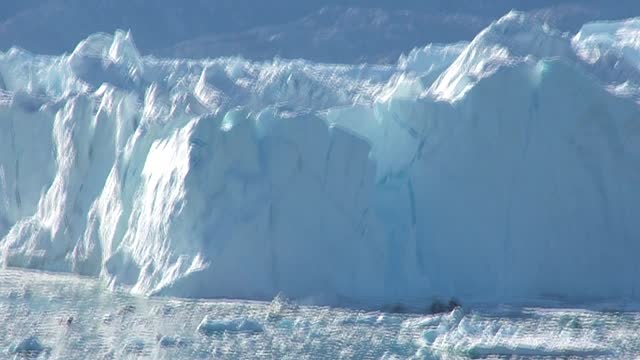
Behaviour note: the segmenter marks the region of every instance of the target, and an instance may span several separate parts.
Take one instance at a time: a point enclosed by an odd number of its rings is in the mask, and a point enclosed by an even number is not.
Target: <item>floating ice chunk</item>
[[[171,336],[166,335],[162,336],[158,336],[158,343],[160,347],[167,348],[176,348],[174,347],[182,348],[186,347],[189,345],[189,341],[179,336]]]
[[[273,299],[269,306],[266,318],[268,321],[272,321],[281,320],[285,316],[294,313],[298,310],[298,306],[285,297],[284,295],[280,293]]]
[[[202,334],[207,336],[211,336],[218,333],[231,332],[259,333],[264,331],[264,327],[260,322],[249,319],[216,320],[206,316],[199,325],[197,330]]]
[[[33,335],[19,341],[11,346],[9,352],[21,356],[29,358],[36,358],[48,349],[43,345],[38,337]]]
[[[133,354],[140,355],[144,351],[145,345],[144,341],[141,339],[132,339],[127,342],[123,345],[122,352],[125,354]]]

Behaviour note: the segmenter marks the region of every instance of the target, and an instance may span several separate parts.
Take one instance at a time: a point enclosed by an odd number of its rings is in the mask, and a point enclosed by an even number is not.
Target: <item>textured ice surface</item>
[[[372,306],[399,303],[418,307],[455,297],[464,303],[548,298],[577,299],[639,299],[640,271],[634,256],[640,249],[640,190],[640,109],[637,103],[639,62],[636,20],[588,24],[575,36],[559,32],[523,14],[513,11],[484,30],[470,43],[428,46],[403,56],[395,66],[336,65],[284,60],[253,62],[234,57],[199,61],[158,59],[139,55],[130,33],[94,34],[79,44],[73,53],[54,57],[37,56],[15,48],[0,54],[0,247],[2,265],[95,275],[114,286],[123,285],[135,293],[185,296],[271,299],[279,292],[307,302]],[[140,351],[138,343],[131,343],[125,349]]]
[[[280,297],[270,302],[212,301],[191,301],[161,297],[148,298],[132,296],[126,293],[106,291],[95,279],[2,269],[0,273],[0,319],[4,326],[0,334],[0,358],[28,359],[27,353],[15,353],[16,343],[38,351],[39,359],[247,359],[454,359],[477,358],[540,359],[634,359],[640,351],[640,312],[621,303],[585,306],[591,310],[567,308],[562,303],[547,303],[545,307],[522,307],[518,306],[463,308],[436,315],[406,314],[356,311],[337,308],[306,306],[290,306]],[[206,334],[199,330],[203,323],[236,324],[242,320],[261,324],[260,331],[240,331],[224,329]],[[31,294],[29,298],[13,295],[24,293],[28,289]],[[71,324],[66,324],[69,317],[74,319]],[[608,311],[613,307],[620,311]]]

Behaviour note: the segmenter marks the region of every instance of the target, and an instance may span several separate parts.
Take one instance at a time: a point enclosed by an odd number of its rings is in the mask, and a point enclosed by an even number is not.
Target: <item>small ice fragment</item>
[[[218,320],[210,319],[207,315],[201,322],[198,327],[198,331],[204,335],[209,336],[217,333],[232,332],[237,332],[258,333],[264,331],[264,326],[255,320],[245,319]]]

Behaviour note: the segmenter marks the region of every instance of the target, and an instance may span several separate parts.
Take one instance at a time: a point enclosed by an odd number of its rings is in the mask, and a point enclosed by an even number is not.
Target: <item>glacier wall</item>
[[[395,66],[318,64],[300,60],[250,61],[236,57],[200,61],[159,59],[140,56],[129,33],[94,34],[79,44],[73,53],[54,57],[34,55],[15,48],[0,54],[0,257],[1,265],[99,276],[112,286],[128,286],[134,293],[195,297],[271,298],[278,293],[316,303],[379,305],[391,303],[419,304],[439,298],[456,297],[463,301],[516,301],[549,297],[574,299],[640,299],[640,266],[634,257],[640,251],[640,115],[638,96],[640,73],[640,20],[588,24],[576,35],[561,33],[514,11],[485,29],[470,43],[426,46],[401,57]]]

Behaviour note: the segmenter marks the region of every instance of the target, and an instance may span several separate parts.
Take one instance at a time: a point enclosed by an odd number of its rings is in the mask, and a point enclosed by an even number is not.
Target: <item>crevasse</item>
[[[198,297],[271,298],[278,293],[316,303],[379,305],[389,303],[422,304],[433,299],[454,297],[466,302],[509,302],[550,297],[568,299],[639,299],[640,270],[634,255],[640,250],[640,116],[638,104],[640,21],[588,24],[573,38],[514,11],[486,28],[472,42],[415,49],[391,66],[318,64],[302,60],[254,62],[237,57],[205,60],[167,60],[140,56],[129,33],[94,34],[79,44],[73,53],[54,57],[37,56],[16,48],[0,54],[0,260],[3,265],[98,276],[113,286],[126,285],[135,293]]]

